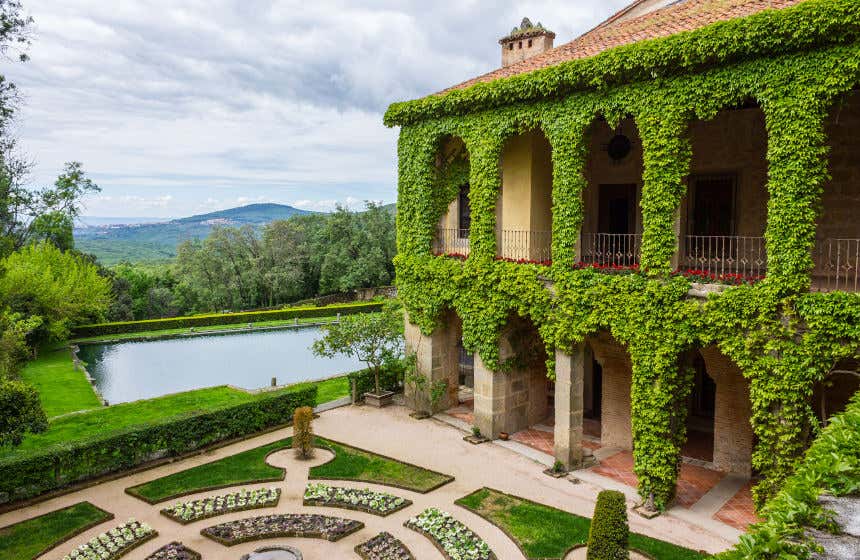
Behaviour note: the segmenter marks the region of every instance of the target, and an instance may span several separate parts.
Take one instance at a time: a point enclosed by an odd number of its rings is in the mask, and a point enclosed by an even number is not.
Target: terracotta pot
[[[505,441],[509,440],[509,434],[506,432],[500,432],[499,435],[499,439]]]

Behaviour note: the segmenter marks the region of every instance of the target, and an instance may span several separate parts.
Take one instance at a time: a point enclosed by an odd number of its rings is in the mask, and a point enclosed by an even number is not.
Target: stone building
[[[540,426],[554,430],[554,457],[573,469],[596,447],[634,450],[640,479],[651,470],[633,434],[659,436],[659,421],[670,436],[680,432],[679,453],[711,468],[749,477],[766,469],[766,448],[756,468],[752,457],[758,443],[750,384],[761,381],[754,351],[744,352],[709,307],[743,289],[748,301],[839,302],[845,333],[827,335],[836,351],[822,352],[805,383],[776,399],[803,403],[825,420],[858,389],[860,296],[860,64],[860,18],[855,2],[835,0],[637,0],[584,35],[553,49],[554,33],[527,20],[501,40],[501,68],[423,99],[391,106],[386,123],[401,126],[398,283],[407,310],[406,341],[422,374],[449,387],[436,409],[473,405],[474,423],[488,438]],[[581,317],[576,310],[615,309],[599,299],[609,281],[595,276],[642,276],[623,295],[631,301],[648,301],[630,290],[659,290],[681,277],[690,281],[672,309],[688,310],[684,318],[625,308],[617,318]],[[660,359],[672,365],[680,398],[666,419],[652,422],[637,400],[657,402]],[[668,341],[667,327],[687,322],[692,326],[669,359],[640,341],[634,354],[628,325],[639,320],[656,341]],[[799,23],[820,16],[833,19],[831,27],[814,30],[800,42],[780,39]],[[801,337],[815,328],[782,309],[773,320]],[[773,351],[772,369],[797,368],[789,351]],[[788,141],[785,128],[804,121],[813,123]],[[829,61],[830,68],[805,62],[816,57]],[[719,38],[728,32],[738,35],[737,45]],[[750,330],[764,333],[768,327],[755,322]],[[712,42],[723,50],[706,53]],[[815,172],[819,158],[827,172]]]

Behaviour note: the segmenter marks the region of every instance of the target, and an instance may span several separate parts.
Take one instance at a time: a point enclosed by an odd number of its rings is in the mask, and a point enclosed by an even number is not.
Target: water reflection
[[[319,328],[311,327],[218,335],[211,335],[152,341],[127,342],[115,344],[81,346],[79,356],[85,362],[97,388],[110,403],[125,402],[199,388],[227,384],[252,389],[268,386],[272,377],[276,377],[279,384],[318,379],[362,368],[364,364],[342,355],[331,359],[315,357],[309,347],[319,335]]]

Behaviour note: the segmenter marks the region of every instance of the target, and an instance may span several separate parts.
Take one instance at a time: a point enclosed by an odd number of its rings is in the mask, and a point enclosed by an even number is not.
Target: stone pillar
[[[593,339],[591,344],[596,358],[602,369],[601,424],[601,442],[604,447],[615,447],[623,449],[632,449],[631,402],[632,367],[626,349],[609,337],[604,335]]]
[[[484,436],[493,439],[497,438],[501,431],[507,431],[502,427],[506,414],[506,398],[508,381],[504,373],[494,372],[486,366],[477,352],[474,359],[474,422]]]
[[[713,462],[716,469],[751,477],[751,464],[753,444],[753,433],[751,423],[751,407],[748,382],[743,376],[739,368],[714,346],[700,350],[705,362],[707,373],[716,383]]]
[[[555,360],[555,411],[554,452],[556,460],[562,462],[567,469],[574,469],[582,465],[583,405],[583,384],[586,359],[584,345],[580,343],[570,355],[557,349]]]
[[[414,410],[426,411],[430,403],[430,385],[443,380],[448,382],[448,391],[437,404],[435,412],[447,409],[457,404],[458,379],[458,354],[456,340],[452,340],[456,334],[449,321],[445,326],[438,328],[431,336],[424,335],[417,326],[413,325],[406,316],[404,334],[407,353],[415,353],[417,372],[427,379],[423,394],[417,395],[414,385],[407,383],[406,390],[406,399],[408,406]]]

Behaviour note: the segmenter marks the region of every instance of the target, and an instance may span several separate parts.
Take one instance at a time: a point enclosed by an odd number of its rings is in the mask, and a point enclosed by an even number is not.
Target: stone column
[[[503,424],[506,416],[507,378],[505,374],[490,370],[483,362],[477,352],[474,359],[474,422],[484,436],[493,439],[497,438],[500,432],[505,430]]]
[[[413,325],[406,316],[404,335],[407,352],[416,354],[416,371],[427,379],[423,394],[417,395],[413,384],[406,383],[406,399],[408,406],[414,410],[426,411],[430,403],[430,388],[432,384],[443,380],[448,381],[449,391],[443,396],[433,412],[444,410],[457,405],[458,375],[458,355],[456,341],[452,341],[451,328],[447,326],[440,327],[431,336],[424,335],[417,326]]]
[[[586,360],[584,345],[580,343],[570,355],[557,349],[555,359],[555,411],[554,452],[556,460],[562,462],[567,469],[574,469],[582,465],[583,407],[583,384]]]

